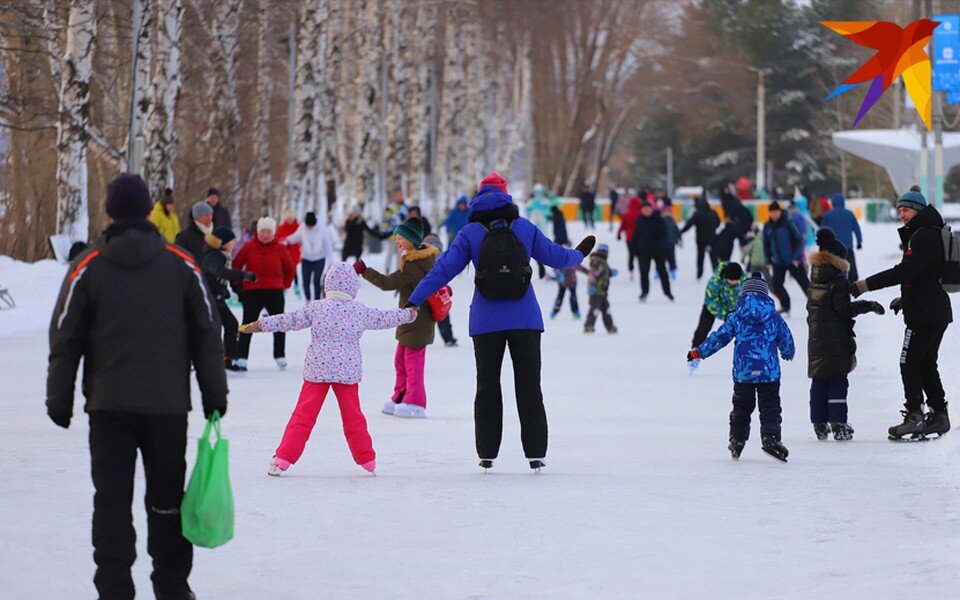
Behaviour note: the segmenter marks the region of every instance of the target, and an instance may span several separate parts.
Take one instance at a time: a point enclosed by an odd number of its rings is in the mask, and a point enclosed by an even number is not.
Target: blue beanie
[[[768,286],[761,273],[759,271],[753,273],[751,277],[746,280],[742,285],[741,290],[741,294],[752,293],[757,293],[767,295],[769,291]]]
[[[897,208],[909,208],[918,211],[920,211],[927,207],[927,202],[918,185],[913,185],[908,192],[901,195],[896,205]]]

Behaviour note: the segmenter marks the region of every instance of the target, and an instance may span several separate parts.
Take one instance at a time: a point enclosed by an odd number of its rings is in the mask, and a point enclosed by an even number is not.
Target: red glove
[[[363,260],[357,260],[353,265],[354,270],[358,275],[362,275],[367,270],[367,266],[365,264]]]
[[[701,357],[700,353],[695,349],[688,351],[687,357],[687,361],[690,362],[694,360],[699,360]]]

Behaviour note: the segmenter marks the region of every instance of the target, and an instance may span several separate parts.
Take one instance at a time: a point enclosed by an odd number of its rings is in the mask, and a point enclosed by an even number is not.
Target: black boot
[[[900,440],[906,436],[915,436],[923,433],[924,429],[924,416],[922,412],[918,411],[900,411],[903,416],[903,423],[893,426],[888,429],[889,439],[895,441]]]
[[[835,422],[830,424],[835,440],[840,441],[847,441],[852,440],[854,429],[847,423],[837,423]]]
[[[930,412],[925,415],[922,434],[925,436],[930,435],[934,435],[941,436],[949,432],[951,427],[947,411],[945,410]]]
[[[817,439],[823,441],[828,439],[829,433],[829,426],[825,423],[814,423],[813,426]]]
[[[738,460],[745,446],[745,441],[743,441],[733,437],[732,436],[729,440],[728,450],[730,451],[733,460]]]
[[[779,437],[772,435],[764,435],[762,438],[762,450],[771,457],[783,462],[787,462],[787,458],[789,453],[785,446],[781,443]]]

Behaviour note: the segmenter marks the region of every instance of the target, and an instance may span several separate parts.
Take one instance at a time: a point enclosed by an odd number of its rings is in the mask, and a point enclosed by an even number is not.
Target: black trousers
[[[516,398],[521,428],[521,441],[527,459],[545,458],[547,449],[548,429],[540,382],[541,374],[541,332],[533,330],[510,330],[479,335],[473,337],[477,374],[477,391],[475,401],[475,433],[477,453],[481,459],[493,459],[498,456],[502,435],[503,401],[500,377],[504,353],[508,346],[513,365]]]
[[[317,261],[301,260],[301,267],[303,274],[304,284],[304,294],[307,301],[318,299],[322,298],[321,279],[325,264],[325,259],[321,259]],[[311,296],[311,286],[313,290],[313,294]]]
[[[243,306],[243,323],[249,323],[257,320],[265,308],[270,315],[283,314],[285,302],[283,290],[252,290],[243,292],[241,299]],[[275,359],[285,357],[285,333],[273,333],[273,353]],[[252,334],[241,334],[239,336],[239,358],[248,359]]]
[[[900,369],[904,390],[906,411],[921,411],[925,396],[928,407],[934,411],[941,412],[946,410],[945,392],[941,382],[937,364],[939,348],[947,325],[926,325],[906,328],[900,362]]]
[[[780,380],[770,383],[754,384],[734,382],[733,407],[729,419],[730,428],[729,433],[730,437],[743,441],[749,440],[751,417],[755,407],[759,404],[761,435],[772,435],[779,439],[781,435],[782,411],[780,401]]]
[[[449,314],[441,321],[437,322],[437,326],[442,338],[446,344],[456,340],[455,339]]]
[[[588,210],[581,208],[585,228],[595,229],[595,211],[592,209]]]
[[[628,271],[632,274],[634,270],[634,263],[637,257],[635,250],[631,243],[628,240],[626,243],[627,248],[628,262]]]
[[[640,283],[642,296],[647,296],[649,292],[649,275],[652,261],[655,265],[656,270],[659,276],[663,292],[668,297],[672,297],[669,275],[666,264],[666,257],[662,254],[651,255],[651,254],[640,253],[638,257],[640,272]]]
[[[217,300],[217,307],[223,329],[223,341],[225,357],[230,359],[237,358],[239,348],[238,327],[238,323],[232,312],[227,305],[225,300]]]
[[[614,329],[614,325],[612,317],[609,312],[610,305],[607,296],[594,294],[589,297],[589,309],[585,324],[585,328],[594,328],[596,321],[598,311],[601,314],[605,329],[609,332]]]
[[[136,556],[132,509],[137,452],[141,453],[146,482],[145,501],[148,527],[147,550],[153,560],[152,582],[157,597],[183,597],[189,590],[187,579],[192,568],[193,546],[182,536],[180,507],[184,492],[187,415],[162,415],[93,410],[89,415],[90,423],[89,439],[93,482],[95,489],[92,535],[97,570],[94,579],[101,600],[133,599],[135,591],[130,571]]]
[[[565,294],[569,291],[569,296],[570,306],[573,313],[579,313],[579,306],[576,292],[576,288],[570,288],[569,290],[563,285],[558,285],[558,293],[553,308],[553,312],[557,313],[561,310]]]
[[[697,280],[701,279],[704,273],[704,268],[705,258],[709,256],[712,269],[711,268],[711,273],[716,269],[718,262],[711,251],[709,245],[698,243],[697,246]]]
[[[696,348],[707,339],[714,324],[715,320],[714,315],[710,313],[706,305],[704,303],[699,319],[698,324],[693,336],[691,348]]]
[[[791,299],[785,288],[784,282],[788,271],[806,295],[809,283],[805,268],[803,264],[795,265],[782,265],[774,264],[771,287],[774,294],[780,302],[782,311],[789,311],[791,307]]]
[[[849,279],[852,283],[859,279],[857,266],[856,261],[856,257],[855,252],[852,248],[848,250],[847,259],[848,263],[850,264]]]

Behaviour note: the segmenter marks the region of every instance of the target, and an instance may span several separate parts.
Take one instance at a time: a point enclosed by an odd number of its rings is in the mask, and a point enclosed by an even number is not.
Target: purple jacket
[[[513,222],[512,229],[527,251],[527,256],[556,269],[563,269],[578,265],[585,258],[580,251],[564,248],[543,235],[540,230],[527,219],[519,217],[519,212],[511,197],[492,186],[484,186],[471,202],[469,222],[459,233],[448,250],[437,261],[432,269],[420,282],[409,299],[413,305],[422,306],[428,298],[454,278],[471,262],[477,267],[482,242],[487,230],[481,224],[503,219]],[[489,300],[475,290],[470,310],[469,334],[473,336],[508,330],[532,330],[543,331],[544,327],[540,308],[531,284],[524,297],[518,300]]]
[[[362,377],[362,360],[360,338],[365,330],[392,328],[413,321],[411,310],[404,309],[382,310],[367,307],[354,300],[360,284],[359,278],[352,267],[345,263],[335,263],[327,273],[324,282],[325,298],[310,303],[302,309],[287,313],[259,318],[259,325],[264,332],[284,332],[310,328],[312,340],[306,354],[303,378],[309,382],[352,384],[359,383]]]

